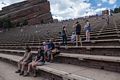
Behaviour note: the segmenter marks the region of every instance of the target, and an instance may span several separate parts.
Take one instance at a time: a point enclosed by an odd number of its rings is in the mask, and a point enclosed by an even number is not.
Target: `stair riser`
[[[120,39],[120,36],[119,38],[116,34],[116,36],[112,36],[104,37],[105,36],[101,37],[91,37],[91,40],[100,40],[113,39]],[[62,39],[57,39],[56,42],[62,42]],[[72,39],[69,38],[66,40],[70,41]],[[83,41],[87,39],[86,38],[82,38]]]
[[[99,55],[112,56],[120,56],[120,52],[119,54],[120,50],[119,48],[94,48],[90,49],[82,48],[71,48],[67,49],[61,48],[61,52],[64,53],[69,53],[82,54],[86,54],[95,55]]]
[[[93,68],[105,70],[109,71],[118,72],[120,73],[120,63],[114,62],[104,61],[100,60],[102,61],[95,60],[91,60],[87,59],[83,60],[80,60],[76,58],[73,58],[60,56],[58,57],[56,57],[54,61],[60,63],[70,64],[75,65],[88,67]]]

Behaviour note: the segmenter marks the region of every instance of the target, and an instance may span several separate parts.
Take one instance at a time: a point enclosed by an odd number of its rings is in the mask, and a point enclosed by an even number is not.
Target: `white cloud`
[[[8,5],[19,2],[24,1],[26,0],[0,0],[0,9],[1,11],[2,7],[8,6]]]
[[[107,0],[102,0],[103,3],[109,1]]]
[[[100,3],[96,5],[99,7],[101,7],[103,5]]]
[[[97,4],[97,5],[96,7],[92,7],[92,5],[90,4],[93,4],[88,2],[91,0],[49,0],[51,5],[51,11],[54,19],[58,19],[61,20],[65,19],[76,18],[88,15],[93,15],[102,11],[103,10],[107,9],[102,7],[102,3],[106,3],[106,2],[110,4],[114,4],[113,8],[114,7],[115,7],[117,6],[113,3],[116,3],[117,0],[101,0],[102,2]],[[22,1],[25,1],[23,0],[0,0],[0,3],[5,2],[7,5]],[[0,4],[0,8],[4,6],[6,5]],[[97,8],[98,7],[100,8]]]
[[[110,5],[111,4],[115,4],[117,0],[109,0]]]
[[[110,4],[115,4],[117,0],[101,0],[103,3],[108,2]]]
[[[95,12],[99,12],[107,9],[108,8],[99,8],[95,10]]]
[[[90,0],[85,1],[87,0],[50,0],[51,4],[51,11],[53,15],[54,18],[63,19],[75,18],[80,17],[91,7],[91,3],[86,3]]]
[[[92,3],[89,3],[84,0],[52,0],[51,3],[51,11],[53,15],[53,18],[56,19],[62,20],[65,19],[76,18],[85,16],[94,15],[103,11],[104,10],[106,10],[106,8],[97,8],[97,9],[92,7],[91,4]],[[97,5],[100,7],[103,5],[100,3]]]

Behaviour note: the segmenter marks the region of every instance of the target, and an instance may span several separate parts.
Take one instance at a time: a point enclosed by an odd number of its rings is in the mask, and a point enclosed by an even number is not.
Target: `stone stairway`
[[[42,76],[49,78],[48,80],[52,80],[54,79],[55,80],[119,80],[120,77],[119,76],[118,77],[119,73],[115,73],[113,72],[107,71],[96,69],[85,67],[81,67],[73,65],[67,64],[51,63],[47,63],[43,66],[39,66],[37,67],[40,72]],[[0,60],[4,60],[12,64],[14,63],[15,64],[18,62],[21,57],[20,56],[4,54],[0,54]],[[52,75],[52,79],[50,77],[50,75]],[[46,75],[43,75],[44,74]]]

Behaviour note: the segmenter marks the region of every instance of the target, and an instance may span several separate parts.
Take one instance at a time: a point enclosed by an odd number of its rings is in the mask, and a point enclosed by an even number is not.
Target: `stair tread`
[[[67,74],[68,74],[67,78],[68,76],[70,77],[74,76],[76,78],[85,78],[85,80],[93,80],[91,79],[98,80],[119,80],[120,78],[119,73],[118,73],[107,71],[96,69],[84,67],[77,66],[68,64],[53,63],[47,63],[43,66],[39,66],[37,67],[43,70],[50,71],[52,73],[59,74],[57,75],[65,76],[66,73]],[[4,54],[0,54],[0,58],[1,57],[13,60],[13,61],[17,61],[18,62],[21,58],[20,56],[10,55]],[[63,75],[61,75],[61,74],[65,74]]]
[[[97,60],[106,61],[119,62],[120,62],[120,57],[112,56],[106,56],[96,55],[82,54],[68,53],[62,53],[58,56],[70,57],[74,58],[78,58],[80,60],[84,59],[82,60],[87,59]],[[12,50],[4,49],[0,49],[1,52],[1,50],[5,51],[18,52],[19,53],[20,52],[24,53],[26,51],[22,50]],[[32,53],[37,53],[37,51],[32,51]]]

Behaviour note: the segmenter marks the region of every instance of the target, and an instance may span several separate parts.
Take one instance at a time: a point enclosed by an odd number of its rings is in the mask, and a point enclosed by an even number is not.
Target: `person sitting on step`
[[[32,62],[32,55],[31,50],[27,45],[25,53],[23,57],[18,63],[18,71],[17,69],[16,73],[20,73],[20,75],[24,75],[24,71],[25,65],[30,64],[28,63]]]
[[[55,46],[52,40],[50,38],[48,45],[48,49],[47,54],[48,60],[46,61],[50,62],[51,60],[51,52],[55,47]]]
[[[55,56],[59,54],[60,54],[60,45],[58,44],[56,44],[55,47],[51,52],[51,61],[49,62],[53,62]]]
[[[33,68],[34,75],[32,76],[36,77],[37,76],[36,73],[36,66],[40,66],[44,65],[45,61],[45,59],[44,55],[45,57],[44,52],[44,48],[42,47],[38,49],[38,53],[36,54],[35,58],[32,62],[28,64],[28,68],[27,73],[23,76],[29,76],[31,68],[32,70]]]

